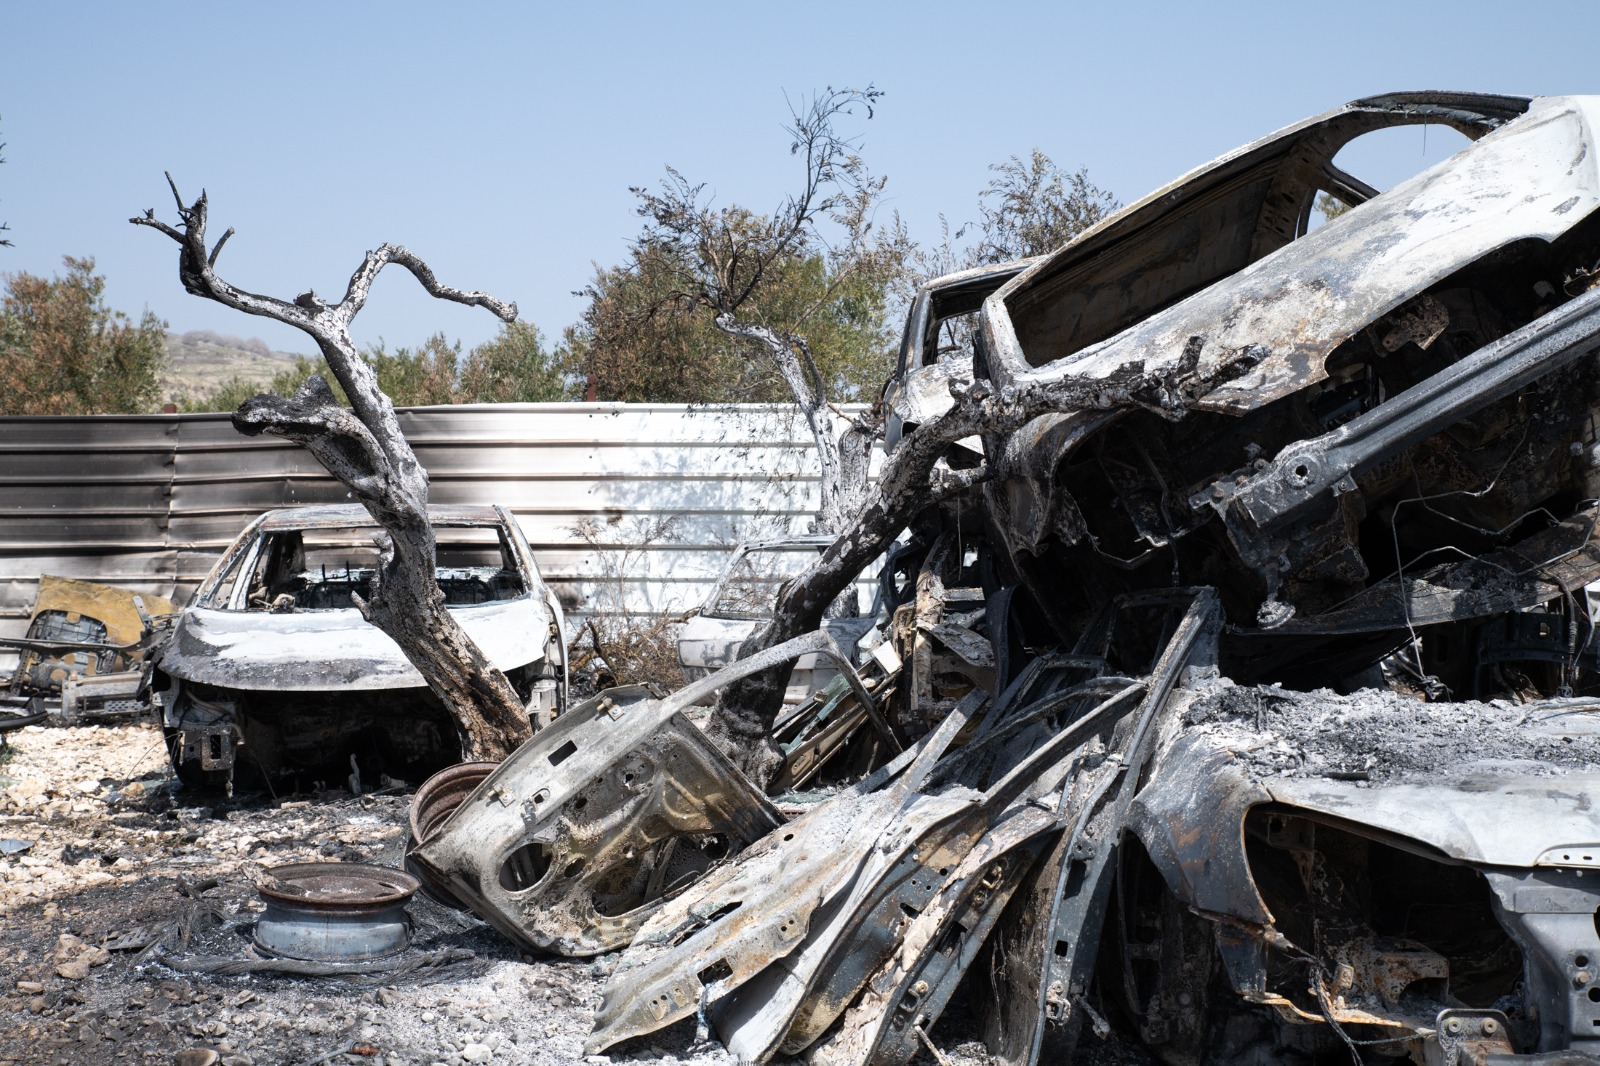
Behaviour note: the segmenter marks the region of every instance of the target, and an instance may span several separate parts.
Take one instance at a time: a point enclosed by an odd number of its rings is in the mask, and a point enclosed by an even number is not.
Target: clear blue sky
[[[919,240],[937,240],[939,215],[971,220],[990,163],[1039,147],[1068,169],[1081,165],[1126,202],[1239,143],[1358,96],[1400,89],[1442,88],[1537,94],[1600,92],[1600,2],[1259,4],[875,3],[300,4],[52,3],[0,2],[0,214],[16,247],[0,250],[0,271],[56,272],[63,254],[96,257],[115,307],[153,310],[177,330],[210,329],[309,352],[298,332],[205,303],[180,291],[174,244],[125,220],[148,206],[173,218],[162,170],[170,170],[186,194],[209,189],[214,233],[236,227],[220,268],[237,285],[288,298],[308,287],[335,297],[365,250],[391,240],[424,255],[446,283],[496,292],[552,337],[577,317],[592,263],[617,263],[637,228],[628,186],[656,181],[667,163],[712,186],[722,200],[768,209],[796,174],[782,130],[786,94],[871,82],[888,92],[874,121],[860,126],[870,167],[888,176],[891,201]],[[411,345],[436,329],[475,344],[496,331],[489,314],[430,301],[404,272],[390,268],[355,327],[359,340]],[[1368,173],[1422,158],[1421,130],[1410,130]],[[1427,145],[1432,158],[1452,142],[1439,130]]]

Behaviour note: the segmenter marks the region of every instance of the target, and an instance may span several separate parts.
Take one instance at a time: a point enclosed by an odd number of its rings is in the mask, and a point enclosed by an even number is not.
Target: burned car
[[[770,618],[778,584],[803,571],[834,539],[830,535],[744,542],[734,549],[700,609],[682,626],[676,646],[686,677],[695,681],[733,662],[743,641],[763,622]],[[854,655],[859,642],[875,627],[872,612],[862,614],[855,589],[840,597],[843,602],[825,618],[824,628],[849,657]],[[787,704],[798,704],[839,677],[838,669],[826,658],[811,653],[796,660],[784,697]]]
[[[461,757],[454,721],[395,643],[363,619],[354,599],[370,594],[378,555],[375,520],[358,504],[273,510],[252,522],[229,547],[179,615],[156,657],[151,685],[174,765],[186,781],[229,785],[237,772],[263,779],[295,772],[310,780],[377,784],[383,774],[415,781]],[[503,670],[535,719],[548,720],[564,703],[566,687],[565,643],[560,605],[543,581],[515,518],[503,507],[429,506],[437,544],[437,579],[448,609],[493,664]]]
[[[1166,1063],[1570,1063],[1600,1061],[1600,661],[1587,588],[1600,580],[1600,100],[1422,92],[1361,99],[1242,147],[1120,211],[988,294],[979,313],[971,381],[950,401],[993,413],[975,452],[946,449],[940,462],[967,471],[927,496],[890,564],[898,651],[915,674],[919,637],[935,635],[950,667],[900,681],[906,752],[705,874],[643,923],[602,993],[591,1053],[695,1016],[743,1062],[802,1054],[814,1064],[905,1063],[927,1046],[944,1007],[967,988],[995,1063],[1067,1062],[1085,1040],[1138,1041]],[[1452,157],[1382,192],[1337,165],[1340,150],[1364,133],[1421,123],[1449,126],[1472,142]],[[1350,209],[1313,226],[1319,195]]]
[[[143,714],[148,706],[140,697],[151,642],[153,618],[171,614],[175,606],[162,596],[52,575],[42,575],[26,633],[21,639],[0,639],[0,649],[16,649],[17,667],[0,691],[0,709],[28,710],[28,721],[49,718],[69,725],[89,720],[111,720]]]

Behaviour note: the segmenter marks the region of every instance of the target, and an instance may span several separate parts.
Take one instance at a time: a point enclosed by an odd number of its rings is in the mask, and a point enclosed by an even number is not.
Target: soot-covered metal
[[[887,391],[896,450],[972,396],[1074,395],[1082,402],[949,444],[942,483],[884,563],[881,624],[841,666],[857,708],[829,751],[872,747],[866,758],[838,758],[820,797],[765,796],[703,743],[682,710],[756,664],[740,663],[664,701],[626,690],[584,704],[494,773],[417,847],[416,859],[465,901],[522,942],[580,955],[627,945],[604,992],[589,1049],[596,1052],[692,1017],[743,1062],[800,1054],[815,1064],[903,1063],[938,1041],[937,1020],[954,1004],[973,1016],[994,1063],[1068,1062],[1085,1041],[1139,1042],[1165,1063],[1508,1063],[1600,1060],[1600,724],[1600,660],[1587,588],[1600,579],[1596,500],[1600,495],[1600,159],[1593,131],[1600,99],[1405,93],[1360,100],[1246,145],[1121,211],[1046,258],[929,282],[917,299],[898,376]],[[1382,193],[1335,165],[1340,149],[1363,133],[1422,122],[1452,126],[1473,142],[1453,157]],[[1313,226],[1321,194],[1350,208]],[[823,632],[774,652],[825,649]]]

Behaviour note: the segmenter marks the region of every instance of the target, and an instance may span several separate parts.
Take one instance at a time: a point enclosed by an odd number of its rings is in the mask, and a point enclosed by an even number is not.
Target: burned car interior
[[[264,534],[253,565],[242,559],[240,565],[249,567],[249,575],[242,589],[244,609],[280,611],[353,609],[355,596],[369,596],[379,554],[370,529],[318,529],[312,530],[282,530]],[[526,593],[510,546],[498,531],[464,526],[441,526],[436,529],[436,579],[449,607],[513,599]],[[219,606],[233,604],[233,586],[220,583],[212,600]]]

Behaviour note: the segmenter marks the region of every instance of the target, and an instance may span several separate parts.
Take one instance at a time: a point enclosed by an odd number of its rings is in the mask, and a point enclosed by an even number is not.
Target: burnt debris
[[[1070,1061],[1090,1047],[1138,1045],[1161,1062],[1497,1064],[1600,1061],[1600,646],[1590,590],[1600,578],[1600,100],[1424,92],[1363,98],[1239,148],[1106,219],[1051,255],[931,280],[913,299],[898,369],[884,392],[887,463],[855,522],[838,537],[756,547],[800,550],[806,565],[774,576],[741,549],[680,653],[695,679],[675,694],[633,685],[567,703],[563,620],[505,510],[432,507],[414,490],[440,623],[471,637],[509,729],[474,732],[427,668],[360,619],[393,557],[359,507],[272,513],[241,536],[155,650],[84,607],[41,608],[10,687],[19,712],[131,673],[160,715],[176,772],[195,784],[310,773],[363,790],[440,771],[416,793],[400,871],[345,862],[280,867],[261,876],[260,958],[208,960],[167,950],[200,926],[240,926],[187,891],[183,922],[125,931],[112,947],[197,973],[341,973],[466,961],[410,945],[406,902],[466,926],[481,917],[519,954],[593,959],[599,995],[585,1054],[625,1053],[676,1025],[752,1064],[799,1056],[815,1066],[888,1066],[940,1051],[939,1019],[959,1010],[999,1065]],[[1367,132],[1431,122],[1457,129],[1472,143],[1450,159],[1383,192],[1338,166],[1341,149]],[[185,281],[248,311],[258,301],[216,279],[205,250],[203,200],[182,210]],[[873,613],[838,611],[872,559],[883,560]],[[271,308],[315,333],[338,308],[309,296]],[[352,280],[363,281],[410,254],[385,245]],[[1350,208],[1316,225],[1319,196]],[[312,881],[353,881],[316,900]],[[31,838],[0,849],[30,862]]]
[[[1049,257],[931,282],[917,298],[895,382],[882,498],[781,595],[772,622],[745,647],[779,645],[854,578],[847,563],[887,545],[879,623],[850,656],[868,681],[831,751],[871,748],[815,802],[765,798],[731,765],[685,777],[660,752],[695,737],[680,700],[610,695],[536,739],[418,842],[414,858],[469,905],[524,942],[580,954],[628,944],[604,991],[590,1052],[693,1018],[744,1062],[801,1054],[814,1063],[904,1063],[934,1043],[929,1031],[954,1000],[974,1005],[993,1062],[1066,1061],[1084,1040],[1135,1040],[1166,1062],[1512,1061],[1600,1055],[1600,995],[1591,997],[1600,861],[1600,685],[1588,586],[1600,579],[1596,526],[1600,329],[1600,184],[1590,132],[1596,101],[1414,92],[1360,100],[1241,148],[1124,210]],[[1448,161],[1383,193],[1338,168],[1334,156],[1361,133],[1420,122],[1448,124],[1475,142]],[[844,684],[812,697],[814,720],[771,708],[724,721],[769,721],[780,752],[794,753],[843,707]],[[1353,208],[1318,228],[1310,215],[1321,193]],[[747,663],[696,684],[737,691]],[[805,782],[781,769],[765,776],[778,793]]]

